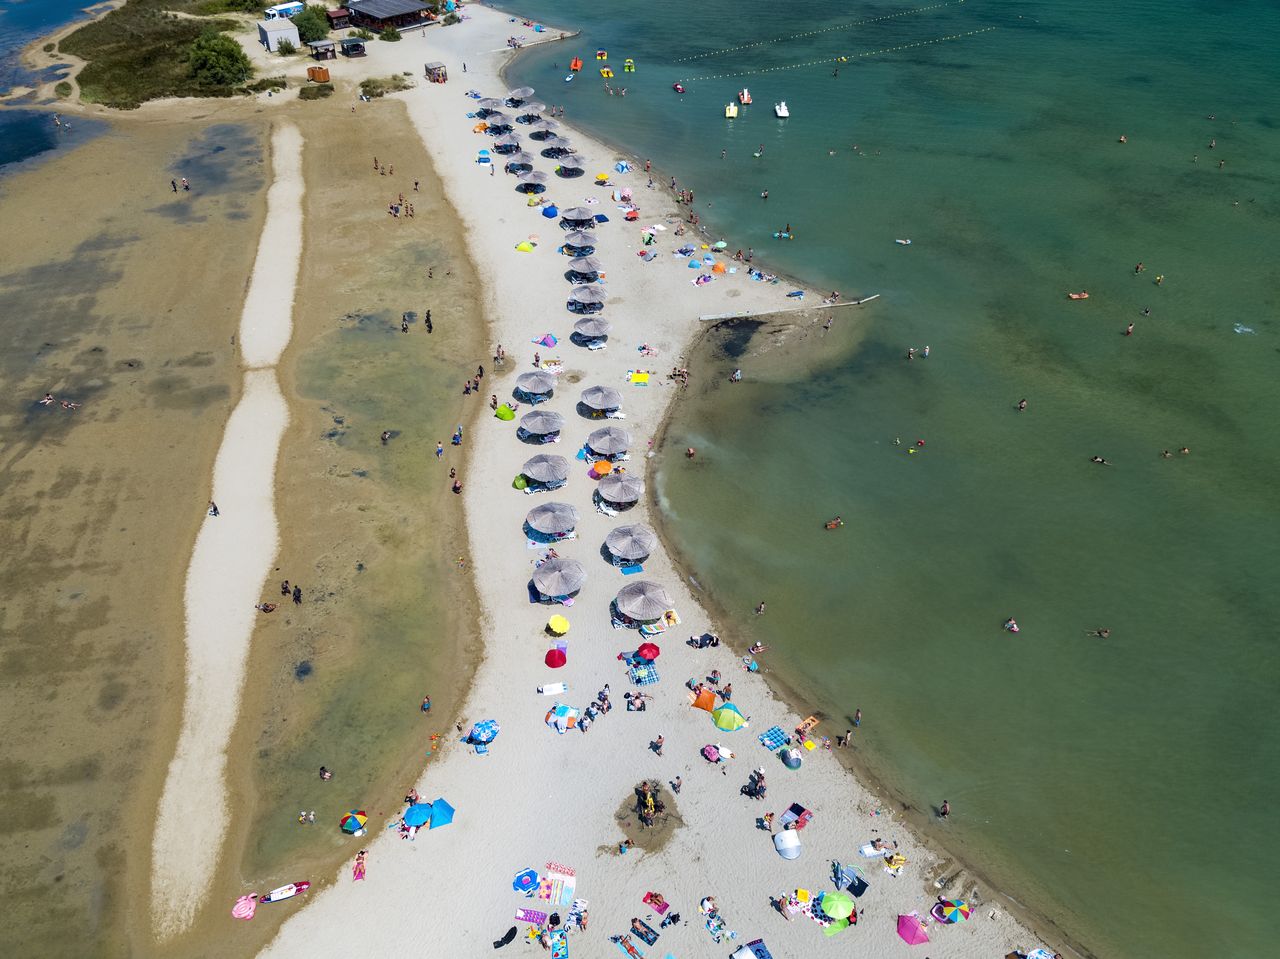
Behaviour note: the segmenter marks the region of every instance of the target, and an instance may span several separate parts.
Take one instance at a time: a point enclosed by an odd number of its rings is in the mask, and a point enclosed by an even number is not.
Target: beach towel
[[[551,932],[550,939],[550,949],[551,959],[568,959],[569,953],[567,932],[563,929],[557,929]]]
[[[651,892],[647,892],[641,900],[652,908],[660,915],[665,915],[671,905],[663,899],[658,899],[655,903],[655,894]]]
[[[574,899],[568,911],[566,918],[566,925],[570,925],[582,928],[584,918],[588,904],[588,901],[584,899]]]
[[[634,959],[642,959],[644,953],[632,941],[630,935],[616,936],[612,939],[622,952],[625,955]]]
[[[554,695],[561,694],[567,691],[567,683],[562,682],[545,685],[537,688],[540,695]]]
[[[632,683],[637,686],[652,685],[658,683],[660,679],[658,671],[652,663],[637,665],[628,670],[628,675]]]
[[[547,877],[551,882],[549,900],[552,905],[559,905],[568,906],[573,902],[576,883],[576,873],[572,868],[553,862],[548,862],[546,866],[547,870]]]
[[[632,564],[626,566],[620,567],[620,570],[623,575],[631,575],[645,571],[643,565],[639,564]]]
[[[785,744],[787,738],[786,734],[782,728],[776,725],[757,736],[762,746],[771,751],[775,751],[780,748]]]
[[[752,941],[741,947],[733,953],[731,959],[774,959],[762,939],[758,939]]]
[[[515,912],[515,917],[517,921],[529,923],[536,926],[542,926],[547,922],[548,914],[541,911],[524,907],[520,907]]]
[[[660,936],[655,930],[642,920],[637,919],[632,928],[632,933],[648,945],[653,945]],[[637,930],[636,926],[640,927]]]
[[[632,384],[640,386],[648,386],[650,378],[650,373],[646,371],[632,371],[629,375],[629,379]]]

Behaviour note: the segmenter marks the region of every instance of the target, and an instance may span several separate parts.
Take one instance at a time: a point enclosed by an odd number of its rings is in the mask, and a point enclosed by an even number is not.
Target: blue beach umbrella
[[[545,218],[554,219],[559,216],[559,210],[553,205],[543,207],[542,214]]]
[[[420,827],[432,820],[433,808],[432,804],[426,803],[416,803],[408,807],[403,817],[405,824],[411,827]]]
[[[538,873],[533,868],[527,868],[515,876],[513,880],[513,889],[518,892],[529,894],[537,885],[538,881]]]
[[[496,720],[486,719],[475,723],[468,734],[467,741],[474,744],[487,744],[492,742],[498,735],[500,731],[500,725]]]
[[[430,827],[432,829],[449,824],[453,821],[455,810],[444,798],[439,798],[430,805],[431,812]]]

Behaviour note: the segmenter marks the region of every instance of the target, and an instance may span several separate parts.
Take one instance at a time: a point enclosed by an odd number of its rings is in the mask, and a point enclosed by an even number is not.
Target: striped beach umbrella
[[[339,824],[342,831],[349,834],[355,834],[364,828],[368,818],[367,814],[362,810],[352,810],[342,817]]]
[[[934,907],[933,912],[936,918],[941,922],[947,924],[955,924],[969,919],[973,908],[964,900],[942,900]]]

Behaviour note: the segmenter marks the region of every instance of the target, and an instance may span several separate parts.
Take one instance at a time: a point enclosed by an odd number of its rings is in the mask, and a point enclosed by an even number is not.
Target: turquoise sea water
[[[1272,584],[1280,567],[1279,396],[1280,96],[1275,55],[1280,9],[1268,2],[964,2],[835,30],[910,9],[896,4],[646,4],[643,19],[576,0],[519,3],[521,11],[585,29],[580,41],[530,52],[511,73],[594,131],[676,176],[697,193],[699,212],[730,241],[821,287],[884,295],[874,307],[836,320],[867,325],[866,336],[848,356],[833,348],[814,372],[783,378],[765,366],[732,388],[709,370],[675,420],[670,447],[699,446],[697,467],[669,459],[658,480],[671,531],[704,587],[740,618],[733,628],[771,642],[770,665],[836,718],[864,709],[857,749],[886,784],[922,811],[949,798],[953,820],[929,827],[1016,897],[1053,918],[1097,955],[1254,956],[1269,953],[1269,871],[1280,850],[1270,806],[1280,781],[1280,607]],[[592,55],[605,47],[627,97],[605,95]],[[745,84],[756,100],[735,122],[723,119],[723,105]],[[583,75],[568,85],[561,78],[574,51],[588,59]],[[959,34],[971,35],[872,57],[856,55]],[[846,64],[773,69],[846,54]],[[770,234],[789,221],[798,239],[779,243]],[[906,362],[905,349],[929,344],[930,358]],[[820,523],[839,512],[847,527],[827,534]],[[787,99],[792,119],[773,118],[774,100]],[[679,58],[755,43],[750,47],[679,63]],[[1017,637],[999,629],[1009,615],[1023,626]],[[1113,630],[1107,642],[1085,635],[1098,625]],[[1085,288],[1091,299],[1071,303],[1064,292]]]

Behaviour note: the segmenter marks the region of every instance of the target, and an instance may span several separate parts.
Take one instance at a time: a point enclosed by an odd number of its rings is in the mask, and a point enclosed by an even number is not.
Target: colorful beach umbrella
[[[562,649],[556,648],[552,648],[545,653],[544,661],[545,665],[554,669],[563,667],[567,662],[567,655]]]
[[[456,810],[447,801],[442,798],[438,798],[431,805],[431,811],[430,830],[445,825],[450,824],[453,820]]]
[[[343,832],[350,834],[354,834],[364,828],[368,818],[367,814],[362,810],[351,810],[348,814],[344,815],[340,821],[340,827]]]
[[[660,654],[661,650],[657,645],[651,642],[645,642],[640,645],[637,651],[637,655],[641,658],[651,661],[655,660]]]
[[[513,880],[513,889],[518,892],[529,894],[538,885],[538,873],[533,868],[527,868],[515,876]]]
[[[852,897],[845,892],[838,891],[834,892],[823,892],[820,905],[822,913],[834,920],[845,919],[853,913],[855,904]]]
[[[713,721],[717,728],[726,731],[735,731],[746,726],[747,722],[745,718],[734,704],[726,703],[711,712]]]
[[[431,821],[432,813],[432,805],[428,803],[416,803],[408,807],[402,818],[406,825],[412,827],[420,827]]]
[[[555,635],[563,635],[569,631],[570,626],[569,621],[563,616],[558,614],[551,617],[548,622],[547,628]]]
[[[922,944],[930,941],[922,921],[915,915],[899,915],[897,921],[897,932],[900,938],[910,945]]]
[[[498,735],[500,731],[500,724],[494,719],[485,719],[474,723],[468,735],[468,742],[473,743],[481,743],[486,744],[492,742]]]
[[[933,912],[935,916],[940,921],[947,924],[955,924],[969,919],[973,908],[964,900],[942,900],[934,907]]]

